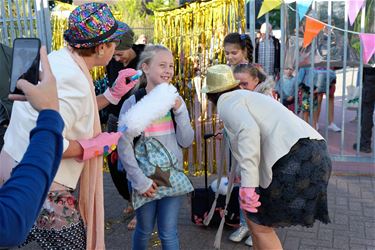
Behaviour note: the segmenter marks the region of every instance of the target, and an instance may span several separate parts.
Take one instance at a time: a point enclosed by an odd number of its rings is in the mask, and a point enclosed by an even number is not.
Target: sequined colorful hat
[[[70,46],[77,48],[88,48],[96,46],[103,43],[110,42],[122,35],[129,30],[128,25],[122,22],[116,21],[108,5],[104,3],[86,3],[75,8],[70,15],[68,21],[68,28],[64,33],[64,38]]]

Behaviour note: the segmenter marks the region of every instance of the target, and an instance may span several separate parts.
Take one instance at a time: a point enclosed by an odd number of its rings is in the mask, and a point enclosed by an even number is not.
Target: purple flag
[[[375,34],[361,34],[359,35],[362,42],[363,48],[363,57],[364,63],[368,63],[370,59],[375,52]]]
[[[350,25],[353,25],[354,22],[365,1],[366,0],[348,0],[348,14]]]

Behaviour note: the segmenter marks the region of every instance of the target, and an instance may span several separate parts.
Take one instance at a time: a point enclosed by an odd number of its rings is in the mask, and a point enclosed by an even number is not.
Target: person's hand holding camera
[[[51,70],[45,46],[42,46],[40,50],[40,56],[41,60],[42,70],[39,74],[40,78],[40,82],[37,86],[23,79],[17,80],[17,88],[23,91],[24,95],[15,94],[11,94],[7,97],[11,100],[20,101],[28,101],[35,110],[40,111],[46,109],[51,109],[59,112],[58,94],[57,96],[56,80]]]

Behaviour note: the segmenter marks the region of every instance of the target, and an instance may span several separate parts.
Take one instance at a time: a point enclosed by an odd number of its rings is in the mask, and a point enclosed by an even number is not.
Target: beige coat
[[[236,90],[222,95],[219,99],[217,108],[220,119],[224,122],[225,137],[229,142],[234,159],[238,163],[241,173],[241,187],[256,187],[260,186],[264,188],[268,187],[272,180],[272,167],[279,159],[287,154],[291,148],[299,139],[304,138],[323,140],[322,136],[308,124],[271,97],[258,93],[245,90]]]

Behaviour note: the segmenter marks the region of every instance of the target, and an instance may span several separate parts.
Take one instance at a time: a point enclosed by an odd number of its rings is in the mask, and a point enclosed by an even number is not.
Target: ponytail
[[[171,53],[171,52],[168,48],[163,46],[164,45],[147,45],[141,54],[139,62],[137,66],[138,69],[142,70],[142,63],[143,64],[149,64],[156,54],[157,52],[162,51],[167,51]],[[145,73],[142,71],[142,74],[139,79],[139,87],[141,88],[145,88],[147,85],[147,79]]]

